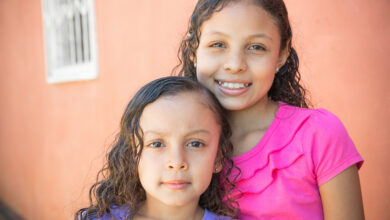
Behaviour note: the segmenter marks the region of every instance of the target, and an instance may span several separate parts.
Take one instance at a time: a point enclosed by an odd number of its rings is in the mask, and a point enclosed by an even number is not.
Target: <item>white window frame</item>
[[[46,79],[48,83],[58,83],[85,80],[91,80],[97,78],[98,74],[98,60],[97,53],[96,30],[95,4],[93,0],[42,0],[42,9],[44,33],[45,45],[46,75]]]

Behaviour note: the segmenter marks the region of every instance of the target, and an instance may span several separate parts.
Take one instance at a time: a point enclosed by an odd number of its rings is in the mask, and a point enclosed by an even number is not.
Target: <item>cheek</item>
[[[141,183],[144,177],[144,173],[145,175],[144,169],[143,169],[145,166],[143,162],[143,160],[140,160],[137,168],[138,174],[138,175],[139,176]]]
[[[200,49],[199,48],[196,59],[197,67],[196,65],[197,74],[201,73],[202,74],[206,75],[210,75],[217,71],[219,66],[219,59],[217,55],[216,54],[212,54],[209,52],[204,51]]]
[[[215,146],[202,156],[202,164],[204,164],[203,168],[205,172],[212,173],[213,173],[215,165],[215,163],[217,156],[218,147],[217,143],[218,143],[216,140],[215,145]]]
[[[208,80],[209,82],[210,77],[209,75],[204,73],[205,72],[201,72],[197,70],[197,72],[196,76],[198,81],[203,85],[209,88],[210,89],[208,85],[209,84]]]
[[[141,181],[142,183],[142,181],[150,178],[150,176],[153,176],[153,170],[156,170],[155,166],[157,165],[157,161],[152,159],[151,157],[146,155],[142,155],[139,162],[138,167],[138,174]],[[145,152],[141,153],[144,154],[144,153]]]
[[[197,179],[198,181],[198,183],[202,190],[205,191],[210,183],[214,170],[215,157],[211,156],[210,157],[211,153],[210,152],[207,156],[203,155],[201,160],[199,160],[195,163],[198,167],[195,172],[193,177]]]
[[[265,80],[272,80],[276,73],[276,65],[277,67],[275,60],[269,59],[263,59],[261,60],[251,61],[249,64],[250,68],[251,66],[251,71],[256,75],[253,75],[257,78],[259,78]]]
[[[213,60],[209,60],[207,61],[198,63],[196,69],[196,76],[198,81],[209,89],[212,89],[212,87],[214,83],[214,78],[215,76],[218,72],[218,67],[217,63],[212,61]]]

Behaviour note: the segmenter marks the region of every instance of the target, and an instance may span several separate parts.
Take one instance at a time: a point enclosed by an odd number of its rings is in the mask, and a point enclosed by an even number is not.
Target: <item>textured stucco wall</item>
[[[76,209],[86,204],[88,189],[101,165],[102,159],[116,132],[121,114],[129,99],[141,85],[159,76],[168,75],[173,66],[177,63],[176,56],[179,40],[184,33],[186,24],[195,1],[185,0],[120,0],[110,1],[96,0],[97,31],[99,55],[99,78],[93,81],[58,84],[46,84],[45,75],[41,7],[41,0],[0,0],[0,178],[0,199],[28,219],[70,219]],[[311,92],[312,100],[316,107],[324,107],[339,115],[366,161],[360,172],[365,208],[367,219],[389,219],[390,195],[390,169],[385,160],[390,156],[389,123],[389,89],[386,84],[390,81],[388,56],[390,31],[390,2],[386,0],[367,1],[363,0],[339,1],[286,0],[294,31],[294,42],[301,59],[301,70],[304,81]]]

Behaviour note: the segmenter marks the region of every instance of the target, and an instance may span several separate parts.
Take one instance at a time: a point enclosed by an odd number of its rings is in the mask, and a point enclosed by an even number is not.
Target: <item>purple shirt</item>
[[[107,214],[105,214],[101,217],[100,218],[96,218],[92,217],[91,220],[109,220],[113,219],[118,220],[126,219],[126,216],[129,215],[129,210],[126,206],[123,206],[119,207],[112,207],[114,208],[110,209],[111,213]],[[202,220],[232,220],[232,218],[224,216],[218,216],[212,212],[211,212],[206,209],[203,217]]]
[[[319,191],[319,186],[325,183],[350,166],[356,164],[360,167],[363,160],[357,151],[352,141],[343,125],[335,115],[323,109],[305,109],[290,106],[279,102],[279,108],[275,118],[264,135],[254,148],[247,152],[234,158],[235,165],[241,169],[241,175],[236,183],[237,189],[236,193],[242,196],[236,201],[239,203],[241,212],[237,218],[242,219],[287,219],[292,220],[299,219],[322,220],[323,216],[322,204]]]

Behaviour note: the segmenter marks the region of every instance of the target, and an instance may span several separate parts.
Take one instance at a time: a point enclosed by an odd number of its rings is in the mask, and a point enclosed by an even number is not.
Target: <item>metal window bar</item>
[[[64,74],[69,74],[73,76],[70,78],[78,78],[82,79],[84,77],[74,77],[75,72],[85,72],[86,68],[85,65],[89,65],[88,69],[91,69],[92,73],[86,73],[85,79],[95,78],[97,74],[97,68],[96,45],[93,31],[92,36],[90,28],[95,28],[93,21],[95,20],[90,20],[94,12],[89,10],[94,10],[93,1],[91,0],[42,0],[43,4],[43,13],[46,36],[46,46],[48,73],[48,77],[54,73],[58,72],[61,76],[61,81],[63,81]],[[74,69],[78,66],[80,66],[79,70]],[[56,81],[52,80],[48,79],[48,81]]]

